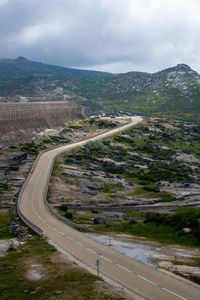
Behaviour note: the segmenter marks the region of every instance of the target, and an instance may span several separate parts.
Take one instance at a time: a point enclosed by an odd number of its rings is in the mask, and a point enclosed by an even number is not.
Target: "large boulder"
[[[124,214],[120,212],[105,212],[105,215],[107,219],[114,221],[120,221],[124,220]]]
[[[19,169],[19,165],[23,163],[23,162],[27,157],[27,153],[23,152],[21,153],[16,153],[12,155],[9,159],[9,169],[15,171],[17,171]]]
[[[94,225],[95,224],[101,225],[99,224],[103,225],[101,224],[105,225],[106,223],[106,219],[103,217],[102,217],[98,216],[100,217],[95,217],[93,221]]]
[[[4,170],[0,170],[0,188],[3,188],[7,186],[7,182],[6,171]]]
[[[88,179],[82,178],[81,180],[80,178],[81,189],[82,187],[82,192],[88,194],[92,195],[96,195],[98,190],[99,190],[98,186],[96,185]]]

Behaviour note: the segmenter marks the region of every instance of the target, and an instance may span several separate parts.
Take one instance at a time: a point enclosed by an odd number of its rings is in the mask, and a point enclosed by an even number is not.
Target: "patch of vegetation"
[[[49,186],[47,193],[46,198],[49,203],[50,201],[50,199],[52,195],[52,191],[50,187]]]
[[[37,299],[39,300],[48,299],[52,297],[62,297],[64,299],[78,300],[76,299],[88,299],[93,300],[108,299],[123,299],[108,295],[102,292],[96,292],[94,285],[98,278],[95,276],[90,274],[79,268],[71,266],[72,265],[61,261],[54,261],[50,258],[56,254],[56,250],[43,239],[38,237],[34,237],[25,244],[20,246],[16,251],[10,251],[7,256],[0,258],[0,269],[1,273],[0,288],[1,292],[0,299],[3,300],[17,299],[15,300]],[[35,261],[38,263],[43,265],[45,275],[41,280],[35,281],[36,280],[31,281],[26,278],[27,272],[31,265],[31,261]],[[56,293],[61,290],[61,296]]]
[[[70,219],[71,221],[74,217],[74,213],[70,211],[68,211],[68,206],[65,204],[61,205],[58,209],[58,212],[63,216],[66,218]]]
[[[52,140],[50,139],[45,139],[44,138],[43,143],[49,144],[52,143]]]
[[[130,144],[128,145],[135,146],[135,141],[129,137],[122,135],[116,135],[113,139],[114,142],[123,143]]]
[[[145,216],[144,223],[154,223],[158,225],[170,226],[172,227],[178,232],[184,228],[190,228],[193,236],[200,244],[200,230],[199,225],[200,213],[200,209],[188,208],[184,208],[179,210],[174,214],[165,214],[150,212],[146,213]]]
[[[89,121],[92,126],[94,126],[94,125],[101,129],[109,129],[117,127],[117,124],[114,122],[108,121],[110,120],[96,119],[90,119]]]
[[[87,143],[84,147],[86,150],[87,152],[87,150],[94,154],[97,153],[101,153],[108,150],[108,148],[103,142],[99,141],[91,141]]]
[[[7,184],[3,187],[1,188],[0,189],[0,194],[3,194],[8,191],[12,191],[13,188]]]
[[[0,239],[8,239],[13,237],[9,230],[9,226],[13,218],[13,214],[12,210],[4,210],[0,211]]]
[[[72,220],[74,216],[73,212],[70,212],[68,211],[64,213],[64,217],[69,219]]]
[[[10,147],[9,145],[9,149],[15,150],[19,148],[15,145],[11,145]]]
[[[81,129],[83,127],[80,125],[69,125],[69,128],[74,129]]]
[[[68,210],[68,206],[65,204],[64,204],[60,206],[59,209],[64,212],[67,212]]]
[[[52,171],[52,174],[50,175],[54,176],[58,176],[60,174],[60,170],[58,162],[56,161],[54,164]]]
[[[182,209],[178,209],[176,213],[172,214],[162,213],[149,212],[145,213],[128,213],[128,215],[133,217],[133,221],[122,221],[110,222],[109,226],[105,225],[92,225],[91,227],[94,231],[103,233],[108,232],[128,233],[129,234],[141,236],[167,244],[178,244],[188,246],[200,247],[200,230],[199,225],[200,213],[200,209],[194,208],[186,208]],[[184,233],[182,228],[191,228],[191,233]]]
[[[24,151],[25,151],[31,154],[38,154],[38,145],[32,142],[28,143],[27,143],[21,146],[21,150]]]
[[[170,202],[176,200],[176,197],[173,195],[167,192],[162,191],[162,192],[157,188],[152,188],[148,186],[144,186],[144,187],[137,188],[133,193],[133,196],[139,196],[145,198],[159,198],[163,199],[164,202]]]
[[[122,190],[125,188],[120,184],[114,184],[104,183],[103,187],[102,188],[102,192],[107,193],[112,193],[117,190]]]

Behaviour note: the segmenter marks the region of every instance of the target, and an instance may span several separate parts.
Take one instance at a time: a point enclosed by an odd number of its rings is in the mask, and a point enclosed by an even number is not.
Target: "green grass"
[[[57,251],[43,239],[34,235],[29,241],[20,246],[15,250],[10,249],[5,257],[0,257],[0,300],[9,300],[13,299],[18,300],[33,300],[37,299],[39,300],[50,299],[50,297],[56,297],[56,299],[84,300],[88,299],[91,300],[95,299],[100,300],[106,299],[119,300],[123,298],[111,296],[102,291],[95,291],[95,282],[99,279],[95,276],[87,272],[80,268],[75,267],[70,263],[58,260],[52,260],[52,256],[57,255]],[[7,239],[12,237],[8,229],[13,216],[12,212],[7,210],[2,210],[0,213],[0,238]],[[36,263],[41,264],[44,270],[44,276],[41,280],[35,281],[27,279],[27,272],[30,268],[31,265]],[[56,294],[57,291],[62,291],[61,295]]]
[[[23,151],[27,151],[29,153],[34,154],[38,154],[38,145],[32,142],[24,144],[21,146],[21,150]]]
[[[11,233],[9,231],[9,224],[11,223],[12,219],[12,214],[11,210],[8,214],[7,212],[3,213],[1,211],[0,216],[0,239],[6,239],[11,238],[13,237]]]
[[[112,232],[119,233],[123,233],[140,236],[140,237],[144,237],[150,240],[154,240],[165,244],[177,244],[187,246],[200,247],[200,244],[194,236],[180,232],[178,232],[170,226],[159,225],[154,223],[143,224],[139,224],[133,225],[126,221],[121,221],[123,222],[116,222],[110,223],[111,227],[107,227],[104,225],[94,225],[91,227],[93,232],[94,231],[100,233]]]
[[[69,128],[74,129],[81,129],[83,127],[80,125],[69,125]]]
[[[186,234],[181,232],[178,232],[170,226],[165,226],[152,223],[148,223],[150,224],[141,224],[135,225],[133,229],[131,230],[132,234],[133,234],[156,240],[162,243],[171,244],[177,244],[191,246],[200,246],[200,243],[191,235]]]
[[[50,187],[49,187],[47,191],[47,193],[46,198],[49,203],[50,201],[50,199],[52,195],[52,191]]]
[[[34,237],[25,244],[20,246],[16,251],[9,251],[7,256],[0,258],[0,273],[1,271],[0,288],[1,292],[0,297],[1,300],[9,300],[13,299],[18,300],[39,300],[50,299],[50,297],[54,297],[57,299],[83,300],[90,299],[90,300],[97,299],[97,300],[104,299],[116,299],[120,300],[120,298],[108,295],[100,291],[96,292],[94,285],[98,278],[77,267],[73,267],[70,263],[66,263],[62,261],[54,261],[50,258],[56,254],[56,250],[43,239],[38,237]],[[43,265],[45,272],[44,271],[45,276],[41,280],[35,281],[28,280],[26,276],[28,270],[33,263],[38,263]],[[62,291],[61,295],[56,294],[57,291]]]
[[[53,167],[51,176],[59,176],[60,174],[60,169],[58,163],[59,162],[55,162]]]
[[[167,192],[162,191],[161,193],[158,189],[158,191],[154,191],[152,187],[152,191],[151,188],[147,189],[149,188],[145,186],[143,187],[138,188],[133,192],[133,196],[137,196],[149,198],[162,198],[164,202],[170,202],[176,200],[176,198],[171,194]]]
[[[124,188],[122,185],[118,184],[114,184],[104,183],[102,190],[104,193],[111,193],[116,190],[123,190]]]
[[[133,218],[133,221],[123,221],[111,222],[107,223],[111,226],[103,225],[92,225],[90,228],[91,231],[94,231],[99,233],[112,232],[124,233],[134,235],[145,237],[149,239],[155,240],[167,244],[178,244],[186,246],[200,247],[200,241],[199,234],[198,221],[200,214],[200,209],[196,208],[181,208],[183,209],[178,209],[174,214],[148,212],[146,213],[131,212],[126,214]],[[192,233],[184,233],[181,229],[185,227],[188,227],[192,229]]]

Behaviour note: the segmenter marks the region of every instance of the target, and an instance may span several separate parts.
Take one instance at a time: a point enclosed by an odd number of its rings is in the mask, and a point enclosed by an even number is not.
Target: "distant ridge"
[[[45,76],[60,77],[58,76],[69,78],[74,78],[95,77],[99,77],[112,75],[110,73],[94,71],[82,70],[75,69],[52,65],[38,62],[34,62],[27,59],[21,56],[20,56],[15,59],[0,59],[0,80],[3,79],[3,80],[8,79],[10,80],[30,76]]]
[[[143,72],[131,72],[119,74],[114,74],[103,72],[83,70],[78,70],[30,61],[23,57],[19,57],[16,59],[0,59],[0,97],[5,101],[21,100],[21,96],[29,101],[55,101],[72,100],[86,107],[90,112],[120,111],[125,111],[149,113],[164,113],[191,117],[195,116],[200,121],[200,75],[185,64],[180,64],[152,74]]]

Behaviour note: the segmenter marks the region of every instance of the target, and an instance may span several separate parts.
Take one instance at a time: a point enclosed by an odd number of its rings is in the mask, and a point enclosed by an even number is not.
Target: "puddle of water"
[[[161,248],[154,248],[150,246],[140,243],[135,243],[124,241],[121,240],[116,238],[112,238],[110,247],[115,250],[127,256],[152,267],[155,268],[157,267],[156,263],[153,262],[153,258],[156,257],[161,256]],[[85,234],[89,237],[105,245],[109,245],[109,236],[104,235],[90,234]]]

